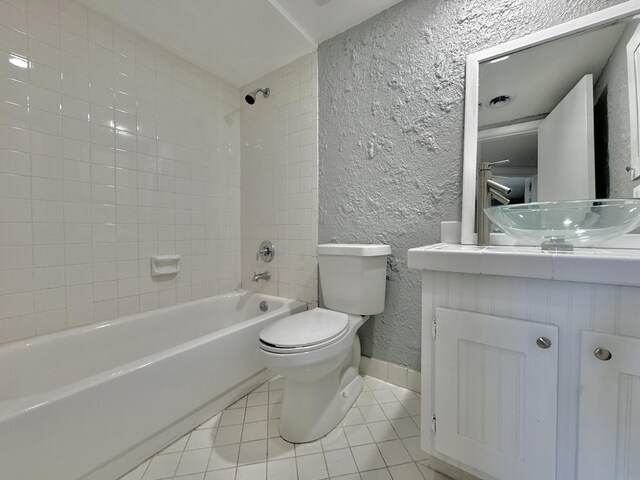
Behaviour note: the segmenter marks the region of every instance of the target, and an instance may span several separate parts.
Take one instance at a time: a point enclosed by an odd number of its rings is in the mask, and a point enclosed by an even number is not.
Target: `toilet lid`
[[[281,348],[291,348],[311,346],[328,341],[341,335],[348,327],[348,314],[318,308],[286,317],[275,322],[264,329],[260,334],[260,341]]]

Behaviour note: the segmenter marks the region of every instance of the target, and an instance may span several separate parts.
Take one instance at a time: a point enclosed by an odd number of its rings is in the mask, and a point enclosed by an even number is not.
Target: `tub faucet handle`
[[[275,254],[275,245],[270,241],[266,240],[262,242],[256,255],[256,260],[262,258],[263,261],[268,262],[272,261]]]

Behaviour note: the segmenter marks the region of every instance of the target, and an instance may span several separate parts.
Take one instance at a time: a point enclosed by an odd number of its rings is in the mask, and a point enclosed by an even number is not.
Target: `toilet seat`
[[[300,353],[319,349],[332,344],[336,342],[347,334],[349,329],[349,314],[337,312],[320,308],[300,313],[278,320],[264,329],[260,334],[260,347],[264,350],[275,353]]]

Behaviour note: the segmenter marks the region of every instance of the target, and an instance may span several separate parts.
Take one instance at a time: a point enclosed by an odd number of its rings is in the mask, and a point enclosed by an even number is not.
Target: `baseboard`
[[[421,377],[420,372],[392,363],[364,356],[361,356],[360,367],[360,373],[379,379],[400,387],[406,388],[415,392],[421,393]]]
[[[206,405],[168,426],[158,433],[130,449],[130,450],[97,468],[88,475],[84,476],[82,480],[112,480],[117,479],[131,471],[143,462],[171,444],[189,432],[273,377],[273,373],[265,369],[252,377],[230,389]]]

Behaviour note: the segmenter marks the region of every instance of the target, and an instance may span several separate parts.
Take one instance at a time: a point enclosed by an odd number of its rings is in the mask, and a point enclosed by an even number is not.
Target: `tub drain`
[[[268,303],[265,301],[261,301],[259,305],[259,307],[262,312],[266,312],[267,311],[269,307],[268,308]]]

